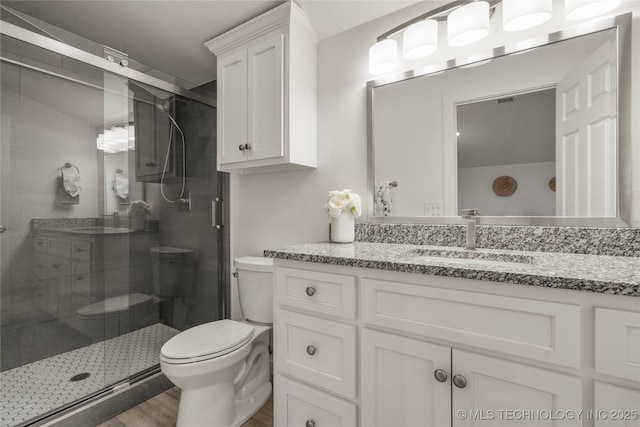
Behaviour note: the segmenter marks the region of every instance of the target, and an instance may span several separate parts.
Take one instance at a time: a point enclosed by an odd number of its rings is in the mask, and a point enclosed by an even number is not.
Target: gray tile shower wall
[[[554,252],[583,254],[639,257],[640,253],[640,228],[559,227],[545,226],[506,226],[482,225],[477,228],[477,248],[531,251]],[[465,242],[465,229],[463,225],[405,224],[377,224],[363,223],[356,225],[355,240],[365,242],[464,247]]]

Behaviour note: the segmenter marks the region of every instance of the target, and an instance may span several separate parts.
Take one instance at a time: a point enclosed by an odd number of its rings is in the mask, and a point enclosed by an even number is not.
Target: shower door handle
[[[212,227],[213,227],[219,230],[223,228],[223,225],[221,220],[222,212],[221,213],[223,199],[216,197],[212,202]],[[220,212],[218,211],[220,207]]]

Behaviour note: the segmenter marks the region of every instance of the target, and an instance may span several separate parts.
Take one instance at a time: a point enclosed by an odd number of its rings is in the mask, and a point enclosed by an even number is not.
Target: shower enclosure
[[[0,427],[28,425],[52,419],[84,403],[101,398],[159,372],[159,352],[161,345],[182,329],[226,317],[228,281],[226,231],[212,226],[212,203],[228,198],[226,175],[216,172],[215,88],[212,83],[191,91],[137,70],[143,67],[124,55],[3,7],[0,46],[1,53],[0,126]],[[174,278],[168,289],[158,281]]]

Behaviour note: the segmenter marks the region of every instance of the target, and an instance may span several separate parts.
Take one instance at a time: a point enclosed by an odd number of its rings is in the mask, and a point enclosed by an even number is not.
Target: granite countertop
[[[462,248],[399,244],[359,242],[340,244],[321,242],[320,243],[302,244],[275,250],[264,250],[264,256],[273,258],[394,271],[491,281],[535,286],[586,291],[629,296],[640,296],[640,258],[615,256],[482,249],[467,251]],[[467,258],[477,257],[482,259]]]
[[[134,233],[134,230],[126,228],[101,226],[87,226],[85,227],[74,227],[40,228],[36,231],[43,232],[48,232],[95,236],[115,235],[128,234]]]

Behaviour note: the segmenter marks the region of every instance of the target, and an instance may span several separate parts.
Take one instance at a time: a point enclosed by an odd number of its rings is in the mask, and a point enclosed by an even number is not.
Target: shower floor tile
[[[161,346],[180,331],[159,323],[102,342],[51,357],[0,373],[0,427],[16,426],[31,419],[96,392],[125,379],[134,374],[159,364],[159,355]],[[70,379],[78,374],[90,374],[87,378],[76,381]]]

